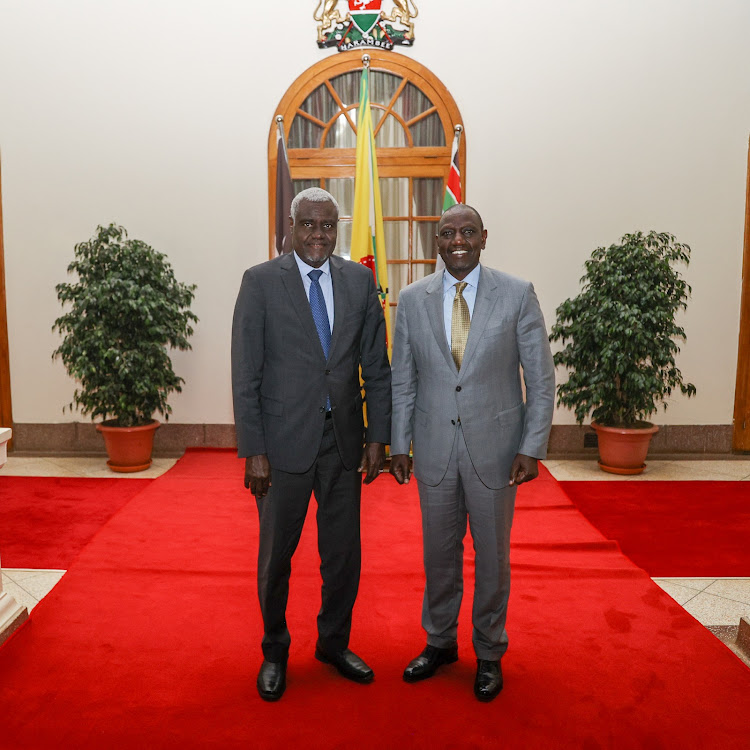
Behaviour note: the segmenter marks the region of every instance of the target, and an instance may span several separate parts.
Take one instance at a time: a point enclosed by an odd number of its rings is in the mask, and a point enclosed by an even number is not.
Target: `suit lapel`
[[[348,297],[349,291],[344,279],[344,262],[338,256],[331,256],[329,260],[333,290],[334,304],[334,323],[330,348],[329,353],[329,359],[334,350],[340,335],[346,315],[346,311],[349,307]]]
[[[498,298],[495,292],[497,285],[486,269],[481,267],[475,302],[467,343],[463,358],[461,371],[465,372],[484,332]]]
[[[316,348],[322,359],[324,354],[313,318],[309,302],[300,273],[292,252],[281,256],[280,262],[282,282],[287,292],[291,306],[295,311],[308,338]]]
[[[446,339],[443,308],[443,272],[433,273],[433,277],[427,287],[425,305],[430,325],[437,344],[447,363],[454,373],[458,372]]]

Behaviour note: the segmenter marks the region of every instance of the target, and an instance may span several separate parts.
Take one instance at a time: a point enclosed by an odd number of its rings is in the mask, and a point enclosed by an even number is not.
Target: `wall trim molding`
[[[71,422],[50,424],[16,423],[13,427],[14,444],[12,455],[72,455],[105,455],[103,441],[93,423]],[[718,425],[662,425],[652,441],[649,456],[653,458],[732,458],[732,424]],[[234,424],[186,424],[164,423],[155,435],[154,455],[158,457],[180,456],[187,447],[224,448],[236,448]],[[597,447],[584,447],[585,434],[594,434],[590,427],[574,425],[553,425],[549,445],[549,458],[596,458]]]

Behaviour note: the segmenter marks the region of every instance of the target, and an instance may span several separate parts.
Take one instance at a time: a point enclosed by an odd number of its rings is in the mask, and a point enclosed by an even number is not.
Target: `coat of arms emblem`
[[[414,42],[414,25],[413,20],[419,14],[414,0],[393,0],[389,13],[381,9],[384,0],[348,0],[348,7],[343,16],[337,7],[339,0],[319,0],[313,17],[318,23],[318,34],[317,43],[320,48],[336,47],[340,52],[357,47],[368,46],[391,49],[396,45],[411,46]]]

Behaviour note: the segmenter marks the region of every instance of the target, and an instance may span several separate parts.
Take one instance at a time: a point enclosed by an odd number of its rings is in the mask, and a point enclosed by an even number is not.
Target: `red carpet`
[[[616,540],[624,553],[637,565],[654,577],[745,577],[750,575],[750,482],[728,481],[641,481],[633,482],[581,481],[559,483],[575,505],[606,538]]]
[[[750,671],[597,532],[573,507],[553,479],[545,478],[521,488],[513,542],[514,576],[509,623],[511,647],[503,662],[506,688],[494,703],[478,704],[471,692],[475,664],[470,646],[469,595],[462,614],[460,660],[427,682],[409,686],[400,679],[403,667],[424,645],[419,620],[422,584],[419,514],[415,483],[402,490],[387,476],[365,489],[363,501],[364,570],[351,644],[377,671],[374,685],[352,685],[313,658],[319,591],[315,537],[309,526],[295,560],[288,618],[293,638],[287,692],[279,704],[262,703],[255,690],[261,628],[255,586],[257,516],[252,497],[241,486],[242,464],[227,453],[191,453],[116,514],[79,556],[71,570],[33,613],[30,621],[0,651],[1,742],[14,749],[203,748],[557,748],[596,749],[747,748],[750,735]]]
[[[98,479],[0,476],[0,551],[2,566],[6,568],[28,568],[67,569],[76,557],[105,523],[135,495],[146,487],[153,480],[108,478]]]

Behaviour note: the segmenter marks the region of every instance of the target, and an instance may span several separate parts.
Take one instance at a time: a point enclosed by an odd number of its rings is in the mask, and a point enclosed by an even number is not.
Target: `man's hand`
[[[409,482],[411,473],[409,456],[406,454],[396,454],[391,456],[390,472],[399,484],[404,484]]]
[[[373,442],[365,444],[359,466],[358,471],[366,474],[363,480],[364,484],[369,484],[378,476],[385,462],[385,444]]]
[[[246,488],[250,489],[257,499],[261,499],[267,495],[270,486],[271,470],[266,454],[258,455],[246,457],[244,484]]]
[[[517,454],[513,462],[510,473],[510,486],[516,485],[533,480],[538,476],[538,463],[537,459],[521,454]]]

